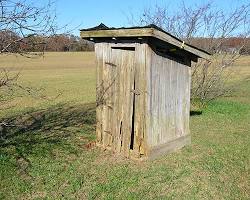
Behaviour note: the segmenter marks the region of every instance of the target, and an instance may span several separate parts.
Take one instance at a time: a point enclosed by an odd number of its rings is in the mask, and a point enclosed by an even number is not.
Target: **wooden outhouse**
[[[202,58],[209,59],[210,54],[193,46],[186,44],[181,40],[173,36],[156,26],[152,25],[142,27],[120,28],[109,28],[102,23],[98,26],[93,28],[81,30],[81,38],[95,42],[97,90],[97,106],[96,110],[97,120],[96,135],[97,133],[97,144],[116,153],[119,153],[129,158],[152,159],[158,156],[181,148],[186,145],[190,144],[191,140],[189,128],[190,102],[191,66],[191,61],[197,62],[197,58]]]

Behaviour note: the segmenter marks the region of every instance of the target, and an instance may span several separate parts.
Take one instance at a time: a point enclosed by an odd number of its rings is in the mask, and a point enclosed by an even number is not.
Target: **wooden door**
[[[121,48],[117,47],[115,48],[111,48],[111,53],[109,57],[109,62],[105,62],[104,81],[104,88],[106,99],[104,106],[103,125],[104,138],[103,139],[104,144],[112,148],[116,152],[121,152],[124,156],[129,156],[130,149],[133,149],[134,135],[134,106],[135,98],[134,94],[135,82],[135,53],[134,48]]]

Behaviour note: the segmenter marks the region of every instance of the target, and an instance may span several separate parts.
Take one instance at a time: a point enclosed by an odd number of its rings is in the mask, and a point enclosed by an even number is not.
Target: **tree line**
[[[4,50],[4,47],[8,45],[8,41],[13,40],[20,40],[21,42],[9,46],[5,51],[15,52],[19,49],[24,52],[42,52],[46,51],[53,52],[64,52],[68,51],[72,52],[83,51],[94,51],[94,43],[86,40],[84,40],[77,36],[70,34],[56,34],[49,36],[29,35],[24,38],[11,31],[4,31],[0,31],[0,48]],[[207,49],[212,40],[221,45],[215,49],[210,49],[210,53],[218,53],[218,51],[221,53],[225,52],[226,53],[235,53],[235,51],[242,55],[250,55],[250,38],[238,37],[228,37],[227,39],[223,38],[212,38],[214,39],[203,37],[195,37],[193,38],[189,38],[189,43],[197,47],[203,49]],[[220,41],[223,40],[223,42]]]
[[[49,36],[45,36],[32,34],[25,36],[25,38],[12,31],[8,30],[3,30],[5,31],[0,31],[0,49],[1,49],[7,52],[44,52],[49,51],[54,52],[73,51],[93,51],[94,49],[94,44],[91,42],[84,40],[83,41],[80,37],[70,34],[54,34]],[[11,42],[9,41],[21,41],[19,42],[14,42],[10,45],[7,45]]]

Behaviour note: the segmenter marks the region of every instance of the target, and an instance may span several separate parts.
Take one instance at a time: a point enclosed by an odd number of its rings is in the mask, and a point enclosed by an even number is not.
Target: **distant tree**
[[[86,41],[82,40],[80,37],[72,35],[73,34],[62,34],[58,35],[55,35],[48,38],[47,39],[45,51],[91,51],[95,48],[94,47],[93,43]]]
[[[20,48],[21,43],[15,43],[14,45],[14,43],[10,45],[9,42],[12,41],[16,41],[20,40],[20,36],[14,32],[10,30],[1,30],[0,33],[0,44],[1,54],[4,53],[5,53],[5,49],[9,48],[9,51],[13,51],[13,52]]]
[[[57,26],[55,22],[56,16],[54,9],[54,3],[49,1],[45,1],[43,6],[38,5],[37,1],[15,0],[0,0],[0,33],[3,34],[9,33],[9,37],[1,38],[1,46],[0,53],[18,53],[22,55],[29,56],[33,56],[32,52],[25,48],[21,47],[28,42],[33,44],[28,45],[40,45],[44,41],[30,40],[29,38],[39,35],[40,36],[46,37],[54,34],[57,29]]]
[[[240,54],[243,55],[250,55],[250,39],[249,37],[246,41],[246,43],[242,48],[240,51]]]
[[[227,84],[233,71],[233,63],[240,57],[241,53],[246,52],[246,42],[249,37],[250,31],[250,4],[243,4],[239,7],[235,7],[232,11],[226,12],[222,9],[217,8],[210,2],[197,6],[187,7],[183,1],[182,3],[175,12],[171,9],[157,5],[153,8],[146,8],[138,18],[131,14],[128,19],[132,25],[143,25],[154,24],[160,27],[166,31],[180,38],[191,45],[195,45],[213,54],[212,59],[209,61],[203,60],[192,66],[192,84],[191,97],[193,102],[197,100],[203,104],[227,93],[232,90],[232,85]],[[241,42],[231,40],[232,37],[240,38]],[[238,44],[236,45],[230,44],[230,41]],[[233,46],[233,50],[229,48]]]

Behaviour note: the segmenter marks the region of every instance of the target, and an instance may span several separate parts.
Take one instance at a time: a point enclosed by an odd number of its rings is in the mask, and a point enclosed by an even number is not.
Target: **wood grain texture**
[[[185,63],[178,62],[177,60],[159,55],[146,43],[135,43],[126,45],[117,43],[97,43],[95,47],[97,68],[96,72],[97,82],[97,108],[96,112],[97,126],[96,131],[98,144],[105,149],[111,149],[114,153],[119,153],[126,157],[137,159],[153,158],[158,156],[175,150],[190,143],[189,128],[190,90],[191,70],[189,57]]]
[[[101,101],[102,101],[103,82],[103,44],[100,43],[95,45],[96,66],[96,102],[97,100],[96,107],[96,132],[97,142],[101,144],[103,139],[102,136],[103,135],[102,132],[103,128],[102,127],[102,114],[103,106]]]
[[[171,35],[161,31],[154,28],[133,28],[131,29],[117,29],[101,30],[81,31],[80,34],[81,38],[113,38],[120,37],[124,38],[139,37],[153,37],[159,39],[164,42],[175,45],[177,47],[193,54],[199,57],[210,60],[210,54],[193,47],[193,46],[186,44],[183,45],[183,42],[179,40],[175,37]]]
[[[171,141],[168,141],[168,142],[157,146],[150,149],[147,158],[149,160],[153,160],[159,157],[173,152],[180,149],[185,146],[191,144],[191,136],[189,135],[185,135],[181,137],[179,137]]]
[[[146,78],[146,74],[147,62],[146,53],[148,46],[147,44],[138,44],[136,45],[135,58],[136,58],[135,63],[135,78],[134,82],[135,88],[134,94],[135,92],[134,113],[134,140],[133,138],[134,143],[133,148],[133,153],[135,157],[139,157],[145,154],[145,150],[146,146],[145,141],[146,119],[145,120],[146,110],[146,86],[147,82]]]
[[[153,51],[151,51],[151,68],[148,83],[148,91],[149,93],[147,101],[148,101],[147,106],[148,117],[147,121],[148,125],[147,132],[147,144],[151,147],[166,143],[179,137],[189,134],[189,120],[190,98],[190,79],[191,81],[190,72],[191,68],[186,65],[164,57],[158,55]]]
[[[134,92],[134,62],[135,52],[117,48],[113,49],[114,44],[112,45],[108,43],[100,43],[96,45],[97,73],[97,142],[101,144],[105,148],[112,149],[113,151],[121,153],[127,157],[129,157],[132,126],[133,103],[134,95],[133,90]],[[120,47],[117,43],[116,47]]]

